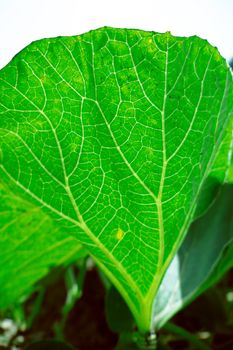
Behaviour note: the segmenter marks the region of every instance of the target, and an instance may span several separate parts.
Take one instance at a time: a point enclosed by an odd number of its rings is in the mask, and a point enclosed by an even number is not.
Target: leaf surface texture
[[[122,294],[130,307],[141,330],[149,330],[153,298],[165,271],[176,252],[191,222],[202,186],[209,173],[221,143],[232,112],[232,76],[226,64],[217,51],[205,41],[197,37],[185,38],[174,37],[169,33],[162,34],[150,32],[109,28],[102,28],[79,36],[40,40],[30,45],[13,59],[0,73],[0,129],[1,155],[0,170],[5,189],[21,200],[20,210],[26,212],[29,205],[39,210],[31,216],[44,215],[68,237],[74,236],[83,244]],[[6,232],[7,222],[3,213],[2,230],[6,246],[10,246],[12,231],[19,239],[31,235],[33,229],[23,223],[19,228],[18,221]],[[47,239],[48,233],[38,225],[34,233],[42,242]],[[12,206],[12,218],[19,209]],[[56,230],[49,233],[60,240]],[[25,242],[24,249],[30,249]],[[4,249],[0,257],[4,259]]]

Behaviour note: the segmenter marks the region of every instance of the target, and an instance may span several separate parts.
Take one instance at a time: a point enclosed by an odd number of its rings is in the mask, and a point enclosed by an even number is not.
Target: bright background
[[[175,35],[187,36],[195,34],[207,39],[212,45],[217,46],[221,54],[228,60],[233,56],[233,0],[118,0],[114,1],[110,0],[0,0],[0,68],[7,64],[15,54],[31,42],[38,39],[63,35],[73,35],[82,33],[105,25],[117,27],[136,28],[161,32],[170,31]]]

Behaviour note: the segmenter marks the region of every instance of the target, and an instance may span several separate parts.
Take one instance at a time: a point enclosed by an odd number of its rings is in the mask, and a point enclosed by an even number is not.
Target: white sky
[[[118,0],[114,1],[110,0],[0,0],[0,68],[7,64],[14,55],[32,41],[46,37],[80,34],[105,25],[116,27],[136,28],[161,32],[170,31],[175,35],[198,35],[209,40],[212,45],[217,46],[221,54],[228,60],[233,56],[233,0]]]

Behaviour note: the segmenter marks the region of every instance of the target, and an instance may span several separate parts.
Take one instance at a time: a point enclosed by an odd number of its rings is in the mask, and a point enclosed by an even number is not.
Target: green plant
[[[0,308],[6,308],[32,292],[35,282],[44,276],[51,267],[64,264],[86,254],[86,250],[122,295],[132,313],[141,334],[157,330],[176,312],[215,281],[217,268],[219,277],[232,263],[232,255],[228,253],[233,234],[231,220],[232,188],[226,187],[213,205],[222,184],[232,180],[231,158],[232,144],[233,88],[232,74],[217,50],[198,37],[182,38],[173,36],[169,33],[162,34],[132,30],[102,28],[79,36],[40,40],[30,45],[14,58],[0,73],[1,204],[0,262],[4,268],[0,272],[1,293]],[[194,263],[199,255],[204,255],[199,267]],[[225,223],[226,215],[230,219]]]

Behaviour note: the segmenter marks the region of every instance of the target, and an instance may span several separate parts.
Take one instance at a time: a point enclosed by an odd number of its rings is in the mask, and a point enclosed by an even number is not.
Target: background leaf
[[[127,305],[117,290],[116,290],[112,285],[107,292],[105,305],[106,319],[108,323],[108,325],[112,331],[117,333],[130,332],[132,333],[133,329],[135,326],[134,320],[131,313],[127,306]]]
[[[228,254],[231,250],[233,238],[233,186],[229,185],[225,185],[222,189],[221,193],[216,202],[206,215],[193,223],[183,243],[168,269],[161,284],[154,303],[154,325],[159,328],[178,311],[218,280],[233,264],[232,254]]]

